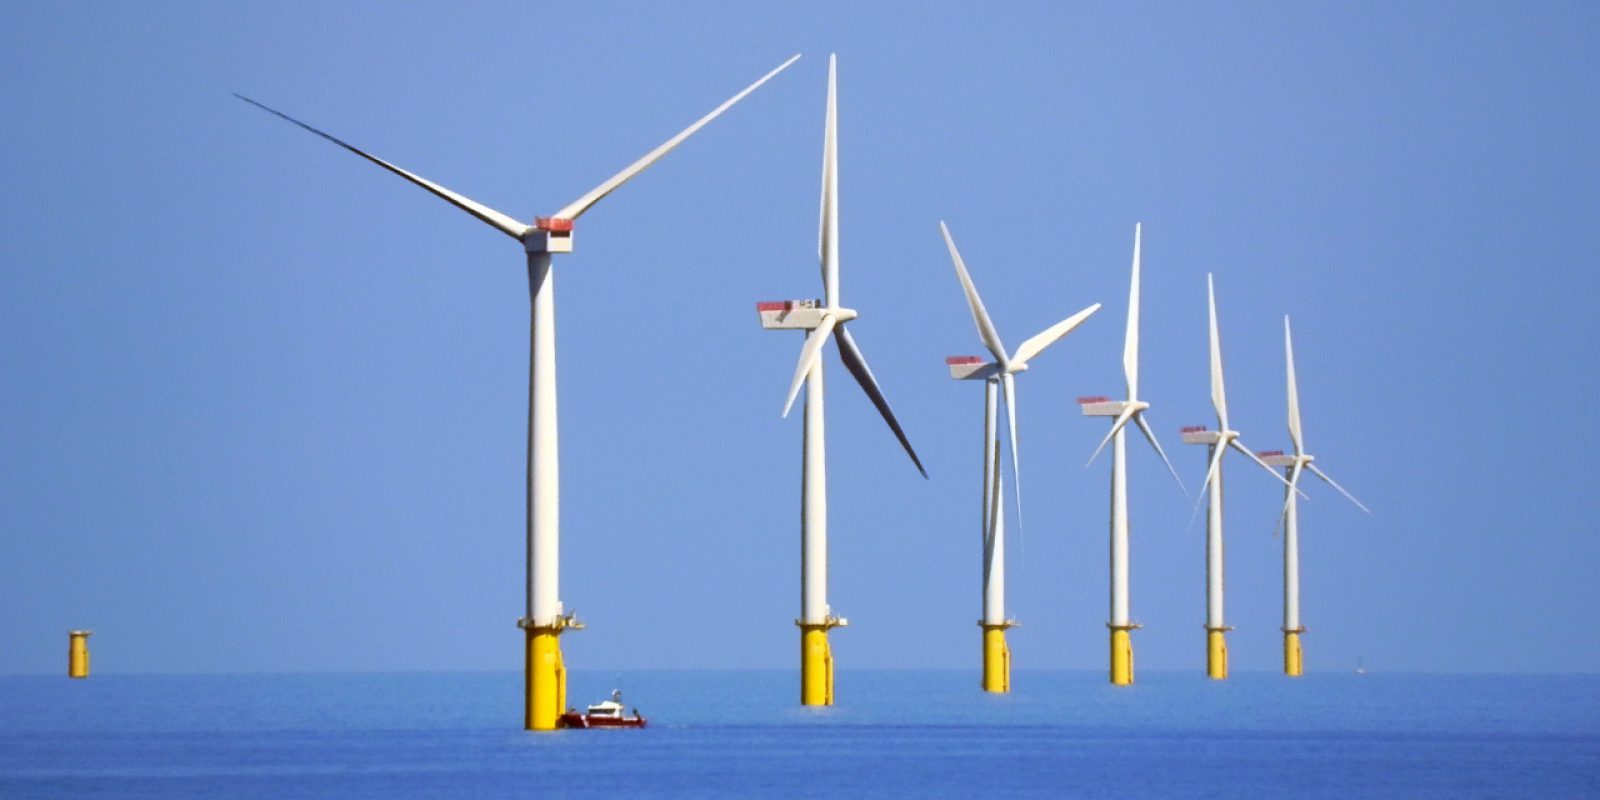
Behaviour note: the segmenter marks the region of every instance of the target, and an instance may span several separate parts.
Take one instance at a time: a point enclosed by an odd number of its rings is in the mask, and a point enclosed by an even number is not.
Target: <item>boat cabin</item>
[[[591,717],[614,719],[620,720],[623,716],[623,706],[621,702],[621,690],[614,690],[610,699],[587,707],[587,715]]]

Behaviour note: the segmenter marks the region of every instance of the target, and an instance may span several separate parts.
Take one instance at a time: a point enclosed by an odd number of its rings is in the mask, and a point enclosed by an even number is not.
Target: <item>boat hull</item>
[[[619,718],[594,716],[574,712],[565,714],[560,717],[560,726],[566,728],[588,729],[611,728],[644,728],[647,724],[647,719],[641,716]]]

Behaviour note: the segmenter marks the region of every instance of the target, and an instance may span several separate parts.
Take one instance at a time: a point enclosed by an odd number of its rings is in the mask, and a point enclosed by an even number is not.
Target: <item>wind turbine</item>
[[[1304,451],[1289,317],[1284,316],[1288,414],[1288,428],[1295,455],[1289,456],[1280,452],[1262,452],[1264,461],[1273,466],[1285,468],[1288,475],[1285,505],[1282,516],[1284,536],[1284,670],[1286,675],[1298,677],[1303,674],[1303,658],[1299,636],[1306,631],[1300,622],[1297,484],[1304,470],[1308,470],[1337,490],[1364,512],[1371,513],[1369,509],[1313,463],[1314,457]]]
[[[525,630],[525,729],[554,730],[565,707],[566,675],[558,638],[564,630],[583,628],[573,612],[566,612],[558,594],[559,516],[556,368],[552,255],[572,252],[574,222],[592,206],[660,159],[683,141],[798,59],[798,53],[656,148],[549,217],[538,217],[529,225],[374,156],[335,137],[245,96],[236,97],[316,134],[417,185],[522,243],[526,254],[531,307],[530,335],[529,434],[527,453],[526,527],[527,531],[527,589],[524,615],[517,624]]]
[[[1128,589],[1128,526],[1125,434],[1128,422],[1135,423],[1160,457],[1186,497],[1181,480],[1142,415],[1151,405],[1138,399],[1138,373],[1140,261],[1141,226],[1136,224],[1132,271],[1123,363],[1126,377],[1127,400],[1112,401],[1104,397],[1079,398],[1085,416],[1109,416],[1115,418],[1110,430],[1089,460],[1090,465],[1109,441],[1113,444],[1111,483],[1110,548],[1110,620],[1107,625],[1111,632],[1110,647],[1110,681],[1117,686],[1133,684],[1133,656],[1129,632],[1142,626],[1130,620]]]
[[[825,299],[760,302],[757,307],[763,329],[775,330],[803,330],[807,332],[782,414],[786,417],[803,384],[806,389],[803,432],[801,615],[795,622],[801,630],[801,702],[805,705],[830,705],[834,702],[833,662],[827,631],[847,624],[847,620],[834,615],[827,601],[827,515],[822,348],[830,337],[835,340],[842,362],[871,400],[925,479],[926,473],[845,324],[859,316],[855,310],[839,306],[839,260],[837,148],[836,58],[830,55],[823,163],[819,252]]]
[[[1214,680],[1228,678],[1228,659],[1224,633],[1234,628],[1225,624],[1223,610],[1224,579],[1223,520],[1223,483],[1222,458],[1229,447],[1244,454],[1278,480],[1288,484],[1273,468],[1263,461],[1240,441],[1240,434],[1229,426],[1215,297],[1212,275],[1207,275],[1208,288],[1211,396],[1218,422],[1218,431],[1207,431],[1203,425],[1183,428],[1182,437],[1184,444],[1205,445],[1209,447],[1209,464],[1202,494],[1209,493],[1206,545],[1206,585],[1207,675]]]
[[[946,359],[953,379],[985,381],[983,496],[983,615],[979,623],[983,630],[983,689],[990,692],[1009,692],[1010,659],[1004,631],[1019,624],[1005,614],[1005,565],[1003,503],[1003,484],[999,471],[999,438],[997,434],[997,395],[1003,382],[1009,422],[1009,430],[1020,523],[1021,502],[1018,457],[1014,375],[1028,369],[1028,361],[1078,326],[1101,307],[1097,303],[1052,326],[1024,342],[1010,357],[1006,350],[944,222],[939,223],[981,340],[995,360],[986,364],[980,356],[954,356]]]

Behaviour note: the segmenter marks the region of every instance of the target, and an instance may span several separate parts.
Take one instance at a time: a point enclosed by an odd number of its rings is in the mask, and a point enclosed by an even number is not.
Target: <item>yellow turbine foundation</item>
[[[1224,632],[1232,629],[1230,626],[1219,628],[1207,628],[1207,642],[1208,648],[1207,673],[1209,678],[1217,680],[1227,679],[1228,675],[1228,655]]]
[[[87,639],[93,632],[86,630],[69,631],[69,657],[68,674],[70,678],[82,679],[88,677],[90,669],[89,654],[87,643]]]
[[[840,625],[838,621],[831,620],[822,624],[797,623],[802,630],[801,645],[801,704],[809,706],[825,706],[834,704],[834,666],[828,636],[828,629]]]
[[[559,719],[566,708],[566,675],[559,640],[559,627],[526,627],[525,694],[525,730],[553,730],[558,727]]]
[[[1298,677],[1303,675],[1303,657],[1300,640],[1300,635],[1305,629],[1284,630],[1284,671],[1287,676]]]
[[[983,630],[983,670],[982,687],[985,692],[1005,693],[1010,691],[1010,656],[1005,633],[1006,629],[1017,624],[1012,621],[998,624],[989,624],[979,623]]]
[[[1108,625],[1111,629],[1111,660],[1110,679],[1112,684],[1121,686],[1134,684],[1134,667],[1130,631],[1140,626],[1134,624],[1128,625]]]

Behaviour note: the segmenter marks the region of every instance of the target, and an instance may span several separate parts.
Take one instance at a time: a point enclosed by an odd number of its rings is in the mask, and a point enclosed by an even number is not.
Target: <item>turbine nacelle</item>
[[[950,356],[945,359],[952,378],[959,380],[987,380],[1020,373],[1028,369],[1028,364],[1013,362],[1007,365],[994,361],[985,361],[982,356],[969,355],[965,356]]]
[[[574,220],[552,217],[537,217],[533,225],[527,229],[521,238],[527,253],[572,253],[572,235]]]
[[[1263,462],[1273,467],[1289,469],[1297,465],[1308,465],[1314,460],[1314,456],[1287,454],[1279,449],[1270,451],[1257,452]]]
[[[822,326],[826,317],[832,317],[835,322],[847,322],[858,318],[857,310],[838,307],[828,308],[822,299],[800,299],[796,300],[757,302],[757,308],[762,327],[771,330],[814,330]]]
[[[1004,373],[999,364],[985,361],[981,356],[950,356],[945,359],[952,378],[958,380],[986,380],[998,377]]]
[[[1141,401],[1119,401],[1111,400],[1105,397],[1082,397],[1078,399],[1082,412],[1086,416],[1105,416],[1118,417],[1131,409],[1132,413],[1137,413],[1151,408],[1149,403]]]
[[[1181,429],[1182,443],[1187,444],[1202,444],[1209,445],[1224,444],[1228,441],[1238,439],[1241,434],[1237,431],[1210,431],[1204,426],[1186,426]]]

